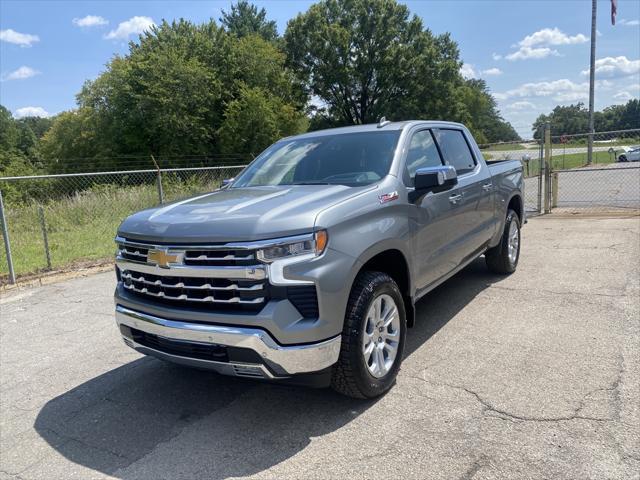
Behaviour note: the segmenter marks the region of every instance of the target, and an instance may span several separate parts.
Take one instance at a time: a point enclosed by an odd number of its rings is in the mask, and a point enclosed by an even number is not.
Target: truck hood
[[[321,210],[375,187],[350,187],[339,185],[285,185],[278,186],[225,189],[156,208],[141,211],[128,217],[119,227],[118,235],[126,238],[167,243],[192,243],[250,241],[307,233],[313,229],[317,215]]]

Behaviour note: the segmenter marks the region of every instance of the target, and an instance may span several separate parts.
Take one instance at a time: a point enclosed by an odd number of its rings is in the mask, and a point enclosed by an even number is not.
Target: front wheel
[[[521,225],[520,220],[517,214],[514,210],[508,210],[506,218],[502,237],[500,243],[496,246],[488,250],[485,254],[485,261],[490,271],[500,274],[509,274],[515,271],[519,260],[521,235],[520,230]]]
[[[359,274],[355,281],[350,296],[342,336],[341,352],[337,363],[334,368],[331,385],[338,392],[354,398],[372,398],[380,395],[390,389],[394,382],[402,361],[406,330],[406,315],[402,296],[395,281],[385,273],[368,271]]]
[[[620,155],[619,158],[619,162],[627,162],[627,157],[624,155]]]

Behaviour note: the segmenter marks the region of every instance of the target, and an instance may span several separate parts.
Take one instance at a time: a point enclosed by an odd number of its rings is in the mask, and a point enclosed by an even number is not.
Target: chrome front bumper
[[[181,356],[164,352],[136,343],[133,338],[122,335],[125,343],[139,352],[184,365],[214,370],[221,374],[248,377],[273,379],[286,378],[292,375],[320,371],[336,363],[340,352],[341,335],[321,342],[311,344],[287,346],[279,345],[267,332],[260,329],[190,323],[165,319],[129,309],[120,305],[116,305],[116,319],[118,326],[124,326],[171,340],[249,349],[255,351],[261,358],[264,363],[250,363],[222,362]]]

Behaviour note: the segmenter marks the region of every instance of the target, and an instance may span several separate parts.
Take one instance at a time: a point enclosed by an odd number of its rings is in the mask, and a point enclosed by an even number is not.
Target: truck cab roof
[[[299,135],[282,138],[282,140],[288,140],[294,138],[309,138],[328,135],[344,134],[366,132],[397,130],[404,130],[416,126],[422,125],[425,127],[448,127],[465,128],[461,123],[432,120],[406,120],[408,121],[389,122],[382,125],[377,123],[340,127],[320,130],[304,133]]]

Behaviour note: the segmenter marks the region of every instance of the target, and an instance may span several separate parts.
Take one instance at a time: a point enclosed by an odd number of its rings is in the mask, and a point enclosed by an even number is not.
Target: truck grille
[[[270,285],[267,278],[266,266],[257,260],[255,246],[241,248],[236,244],[199,246],[151,245],[118,237],[117,271],[119,283],[130,295],[173,307],[185,306],[202,311],[260,311],[270,300],[288,299],[304,318],[319,318],[318,298],[315,285],[301,285],[282,287]]]
[[[119,279],[124,289],[136,296],[146,297],[158,302],[172,304],[189,304],[193,307],[210,309],[214,308],[229,309],[261,308],[268,300],[268,292],[264,267],[257,261],[255,250],[227,248],[223,245],[204,247],[189,247],[150,245],[118,238],[118,252],[116,262],[118,266]]]

